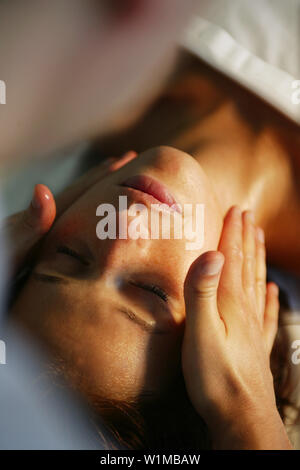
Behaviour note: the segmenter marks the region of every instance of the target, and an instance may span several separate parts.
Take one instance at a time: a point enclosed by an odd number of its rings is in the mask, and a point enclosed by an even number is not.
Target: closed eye
[[[168,302],[168,294],[162,289],[158,286],[154,284],[148,284],[140,282],[132,281],[130,281],[130,284],[147,291],[151,292],[162,299],[164,302]]]
[[[77,252],[73,250],[66,246],[59,246],[57,249],[57,253],[60,253],[71,257],[75,259],[85,266],[89,266],[89,264],[90,264],[88,260]]]

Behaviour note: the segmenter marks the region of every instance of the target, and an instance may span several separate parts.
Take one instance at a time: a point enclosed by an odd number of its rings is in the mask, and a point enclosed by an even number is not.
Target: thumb
[[[56,214],[56,206],[54,198],[50,190],[45,185],[37,184],[34,189],[32,200],[29,207],[26,210],[8,217],[4,222],[4,235],[8,243],[9,243],[13,267],[13,273],[19,269],[24,261],[28,253],[44,234],[48,232],[54,221]]]
[[[217,300],[218,288],[222,270],[224,263],[224,255],[220,252],[209,251],[203,254],[193,263],[188,273],[185,284],[186,322],[186,329],[194,328],[198,328],[200,324],[204,323],[206,327],[213,322],[216,326],[221,320],[218,311]]]

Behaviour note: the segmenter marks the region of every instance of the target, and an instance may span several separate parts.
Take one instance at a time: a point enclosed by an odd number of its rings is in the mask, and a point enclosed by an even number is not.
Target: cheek
[[[221,231],[222,233],[222,225],[223,227],[222,217],[219,210],[214,207],[207,207],[206,213],[204,229],[205,236],[204,237],[204,245],[202,251],[203,253],[207,251],[213,250],[217,250],[219,242]]]
[[[76,210],[73,209],[68,211],[65,216],[63,216],[56,226],[55,233],[55,238],[59,240],[66,240],[71,239],[75,234],[82,233],[87,225],[87,220],[83,215],[84,211],[78,209]]]

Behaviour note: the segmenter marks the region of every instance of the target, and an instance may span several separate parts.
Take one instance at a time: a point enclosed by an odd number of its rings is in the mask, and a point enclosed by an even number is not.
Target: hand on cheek
[[[188,393],[194,407],[207,423],[216,446],[242,448],[291,448],[276,407],[273,379],[270,368],[270,354],[276,333],[279,307],[277,286],[273,284],[266,285],[266,268],[264,238],[261,230],[255,227],[253,217],[250,212],[243,213],[235,206],[230,210],[225,219],[218,252],[208,252],[199,257],[191,267],[185,283],[186,323],[182,353],[182,365]]]

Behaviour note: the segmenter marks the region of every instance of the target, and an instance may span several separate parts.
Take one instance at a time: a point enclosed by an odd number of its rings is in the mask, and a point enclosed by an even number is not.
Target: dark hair
[[[214,448],[207,426],[204,421],[195,411],[188,397],[181,371],[177,378],[165,393],[159,397],[143,395],[136,401],[126,402],[101,400],[94,397],[93,401],[96,409],[116,440],[123,446],[130,449],[165,450],[175,449],[180,450],[205,450]],[[271,368],[274,380],[277,408],[288,432],[300,421],[300,411],[296,404],[292,403],[289,398],[292,391],[291,386],[290,373],[289,340],[283,328],[279,327],[278,332],[271,355]],[[107,448],[111,447],[112,443],[107,443]]]
[[[99,424],[98,431],[101,441],[108,449],[123,448],[136,450],[141,449],[154,450],[158,451],[174,449],[179,450],[202,450],[211,449],[213,445],[208,428],[203,420],[194,409],[188,397],[182,372],[180,370],[178,375],[163,394],[157,395],[144,393],[137,398],[125,402],[121,401],[104,399],[96,395],[87,394],[94,411],[95,424]],[[278,410],[287,428],[299,422],[300,418],[300,410],[289,401],[290,390],[290,360],[288,356],[289,348],[288,339],[285,335],[284,330],[279,328],[272,352],[271,359],[271,368],[273,375]],[[10,298],[10,306],[27,280],[28,271],[18,278],[14,284],[13,294]],[[53,368],[51,372],[54,382],[56,374],[66,376],[64,361],[60,360]],[[288,417],[290,409],[294,410],[292,423]],[[103,430],[103,424],[107,427],[108,433]]]
[[[185,386],[183,377],[181,373],[171,387],[161,397],[142,395],[139,399],[125,402],[114,400],[104,400],[97,397],[92,397],[93,407],[101,418],[101,425],[105,424],[113,437],[112,440],[105,439],[107,449],[114,448],[116,440],[124,448],[136,450],[143,449],[160,451],[173,449],[180,450],[208,450],[214,447],[207,427],[204,421],[195,411],[188,397]],[[290,427],[298,423],[300,416],[299,410],[289,400],[290,387],[289,370],[287,359],[287,345],[285,336],[279,333],[272,352],[271,363],[278,410],[288,432]],[[294,409],[294,421],[289,421],[287,410]]]
[[[197,414],[188,398],[182,374],[180,374],[167,391],[161,396],[157,396],[145,394],[140,396],[138,400],[123,402],[115,400],[104,400],[97,397],[92,397],[93,407],[101,418],[101,422],[105,424],[113,437],[124,448],[135,450],[143,449],[160,451],[173,449],[180,450],[202,450],[211,449],[211,441],[207,426],[201,417]],[[113,441],[106,439],[106,446],[110,448],[114,447]]]

